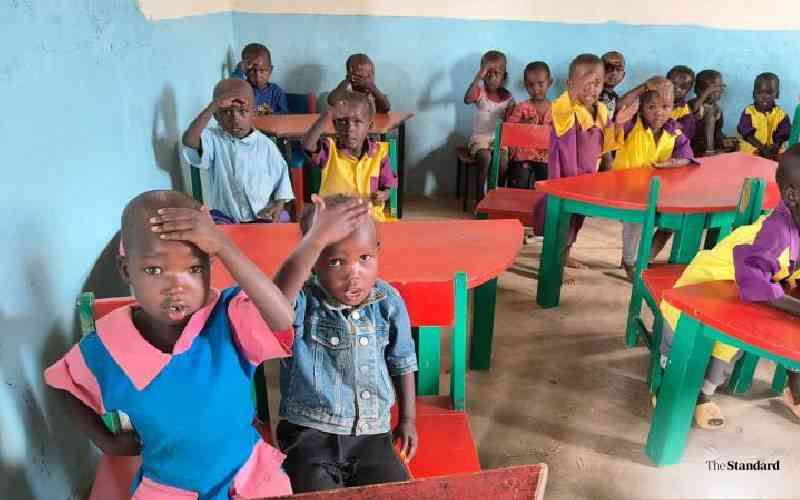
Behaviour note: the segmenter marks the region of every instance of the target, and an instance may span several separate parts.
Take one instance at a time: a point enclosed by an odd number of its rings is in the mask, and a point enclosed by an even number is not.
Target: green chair
[[[800,139],[800,105],[798,105],[795,110],[790,137],[788,143],[789,147],[797,144]]]

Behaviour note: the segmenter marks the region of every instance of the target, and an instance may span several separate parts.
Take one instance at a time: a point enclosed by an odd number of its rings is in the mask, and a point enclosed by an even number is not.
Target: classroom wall
[[[0,406],[0,499],[83,499],[93,472],[94,455],[89,442],[69,425],[41,382],[43,368],[65,353],[78,337],[73,310],[74,298],[86,287],[104,296],[127,293],[115,275],[112,255],[122,207],[134,194],[149,189],[182,186],[176,148],[179,133],[210,99],[212,86],[222,75],[229,48],[235,45],[229,13],[158,22],[147,21],[134,0],[16,0],[0,3],[0,89],[3,117],[0,121],[0,142],[4,149],[0,187]]]

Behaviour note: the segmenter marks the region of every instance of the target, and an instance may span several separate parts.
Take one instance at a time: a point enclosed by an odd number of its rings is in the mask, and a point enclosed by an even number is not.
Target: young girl
[[[136,197],[126,206],[122,218],[120,272],[136,299],[136,304],[119,308],[96,322],[96,330],[45,371],[46,383],[59,390],[74,424],[103,452],[114,455],[142,455],[142,465],[130,489],[137,500],[191,499],[248,499],[290,494],[289,480],[280,468],[285,456],[262,440],[253,425],[255,412],[250,395],[255,368],[265,360],[290,355],[293,338],[291,307],[278,288],[215,226],[206,208],[180,192],[151,190]],[[211,256],[219,259],[241,286],[218,291],[209,287]],[[120,410],[129,416],[135,430],[112,434],[103,426],[102,413]]]
[[[712,155],[726,149],[726,139],[722,132],[724,117],[719,101],[725,89],[721,73],[715,70],[704,70],[697,74],[695,84],[695,91],[696,97],[688,103],[693,110],[699,127],[691,138],[692,147],[696,155]]]
[[[510,92],[504,87],[507,77],[507,69],[506,56],[501,52],[492,50],[485,53],[481,59],[480,68],[467,90],[464,97],[464,103],[468,105],[475,104],[477,109],[473,120],[473,131],[468,145],[470,154],[478,160],[480,193],[479,200],[485,193],[485,186],[492,157],[492,148],[497,120],[503,119],[506,115],[509,107],[513,106],[513,98]],[[505,177],[504,167],[502,164],[499,177],[501,185]]]
[[[739,134],[739,151],[775,160],[782,150],[783,144],[789,139],[791,131],[791,124],[788,116],[781,107],[775,103],[780,94],[780,82],[778,76],[773,73],[763,73],[755,77],[753,95],[754,103],[743,110],[737,130]]]
[[[524,83],[530,99],[516,104],[509,108],[510,112],[505,120],[514,123],[524,123],[540,125],[548,125],[552,123],[551,106],[547,98],[547,93],[553,82],[549,67],[545,62],[538,61],[527,64],[524,75]],[[531,177],[536,181],[547,179],[547,163],[548,149],[519,148],[511,151],[510,158],[511,162],[510,166],[509,185],[513,187],[519,187],[530,188],[533,183]],[[514,170],[518,172],[515,176]],[[520,178],[524,182],[519,182]]]
[[[696,127],[694,110],[688,105],[687,98],[689,92],[694,85],[695,77],[694,71],[688,67],[683,65],[677,65],[670,69],[666,76],[673,83],[674,93],[674,105],[672,114],[672,118],[676,121],[684,136],[691,140],[694,135]]]
[[[674,90],[671,81],[662,77],[654,77],[626,94],[620,101],[621,106],[635,105],[636,99],[640,100],[638,116],[623,125],[625,132],[625,141],[623,147],[617,152],[612,168],[618,170],[651,166],[675,166],[689,163],[693,156],[688,138],[683,134],[676,121],[672,118]],[[637,223],[623,222],[623,246],[622,265],[629,278],[633,277],[641,229],[641,225]],[[654,238],[653,255],[657,254],[669,238],[670,232],[658,231]]]
[[[304,236],[299,246],[276,274],[276,283],[294,305],[296,339],[293,357],[282,361],[280,420],[277,431],[280,447],[287,455],[285,465],[295,492],[302,492],[407,480],[408,476],[400,457],[409,462],[417,451],[414,374],[417,364],[408,314],[403,300],[394,288],[377,278],[379,241],[376,223],[368,217],[366,203],[360,198],[337,197],[321,200],[315,197],[315,209],[308,211],[300,223]],[[390,411],[397,395],[399,423],[392,435],[390,427]],[[400,445],[399,458],[392,445],[395,439]]]

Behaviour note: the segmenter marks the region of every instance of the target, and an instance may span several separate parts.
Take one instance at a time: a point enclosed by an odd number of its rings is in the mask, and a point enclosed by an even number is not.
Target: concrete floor
[[[718,431],[691,430],[682,464],[656,469],[643,452],[651,415],[646,379],[647,356],[645,348],[628,349],[623,340],[630,288],[619,268],[621,227],[618,222],[597,219],[588,220],[575,245],[575,256],[592,267],[586,271],[566,271],[577,283],[562,290],[561,307],[542,311],[535,303],[535,290],[541,243],[524,246],[515,265],[499,278],[492,370],[468,373],[468,410],[483,469],[543,462],[550,468],[546,498],[553,500],[602,499],[707,498],[711,499],[800,498],[800,426],[769,392],[773,366],[762,360],[752,390],[741,398],[722,393],[717,399],[729,422],[725,429]],[[453,199],[418,199],[409,200],[405,217],[465,217]],[[734,460],[780,460],[781,471],[709,471],[705,460]],[[274,369],[268,371],[270,382],[276,381]]]

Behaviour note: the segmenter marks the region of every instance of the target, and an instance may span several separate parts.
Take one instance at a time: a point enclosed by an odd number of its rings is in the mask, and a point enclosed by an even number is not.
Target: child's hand
[[[314,205],[315,215],[313,224],[308,233],[309,237],[317,239],[325,246],[340,241],[348,236],[363,222],[365,217],[369,217],[369,204],[360,198],[352,199],[328,209],[323,199],[316,195],[312,195],[312,201]]]
[[[140,439],[137,433],[133,430],[125,430],[113,435],[108,443],[102,447],[102,451],[108,455],[123,456],[136,456],[140,454],[142,448]]]
[[[628,122],[633,119],[638,111],[639,107],[639,101],[637,98],[634,102],[627,106],[617,109],[615,114],[614,123],[617,125],[622,125]]]
[[[193,243],[202,251],[210,256],[216,255],[224,248],[228,241],[224,234],[217,229],[210,215],[208,208],[204,206],[198,210],[189,208],[163,208],[158,210],[159,215],[150,219],[153,232],[160,233],[160,238],[165,240],[186,241]]]
[[[269,204],[257,214],[257,218],[266,220],[271,221],[275,221],[279,219],[282,211],[284,207],[284,201],[279,201],[277,202],[273,202]]]
[[[407,420],[401,420],[393,432],[393,439],[396,446],[399,445],[399,451],[401,459],[406,464],[410,462],[414,457],[418,449],[419,443],[415,422]]]
[[[225,93],[214,99],[208,106],[208,108],[211,112],[215,112],[219,110],[234,107],[243,107],[247,104],[234,93]]]
[[[391,190],[380,190],[370,194],[370,200],[372,204],[377,205],[382,204],[389,200],[391,196]]]

